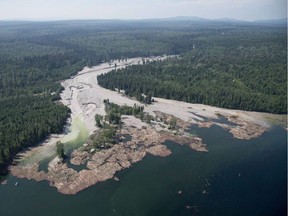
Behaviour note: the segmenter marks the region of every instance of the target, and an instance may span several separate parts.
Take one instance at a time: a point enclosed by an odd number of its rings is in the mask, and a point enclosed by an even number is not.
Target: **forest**
[[[120,141],[121,139],[117,130],[121,129],[122,124],[121,119],[121,115],[133,115],[137,118],[144,120],[145,115],[143,111],[145,107],[141,106],[137,106],[136,104],[132,107],[126,105],[122,106],[115,104],[110,102],[109,99],[105,99],[104,102],[106,115],[104,117],[98,114],[95,115],[96,126],[99,127],[99,130],[90,136],[87,142],[90,146],[93,146],[96,150],[109,148]],[[86,150],[90,151],[92,149],[89,147]],[[148,114],[147,116],[151,117]]]
[[[14,155],[26,148],[37,144],[45,139],[52,133],[57,133],[61,132],[70,114],[70,110],[59,102],[62,87],[60,81],[68,78],[76,73],[85,66],[90,66],[116,59],[123,59],[133,57],[145,57],[153,55],[177,55],[181,57],[161,62],[151,62],[141,66],[134,66],[122,71],[113,72],[99,78],[101,85],[111,89],[119,87],[125,90],[127,94],[135,96],[142,93],[153,96],[157,96],[192,102],[211,104],[224,107],[274,112],[275,113],[285,113],[287,108],[286,101],[286,34],[286,26],[275,26],[253,23],[241,23],[219,22],[207,23],[192,21],[149,20],[145,21],[87,20],[80,21],[27,22],[17,21],[0,21],[0,172],[5,172]],[[140,73],[143,80],[139,79]]]
[[[151,102],[151,96],[184,101],[191,103],[198,103],[233,109],[274,113],[287,113],[287,65],[286,61],[287,57],[287,48],[286,33],[278,30],[258,29],[253,31],[248,29],[245,31],[242,29],[224,32],[218,35],[206,35],[194,40],[193,49],[175,58],[172,58],[162,61],[145,62],[144,65],[134,65],[99,76],[98,81],[101,86],[113,90],[117,89],[124,90],[127,95],[147,103],[142,94],[146,94]]]

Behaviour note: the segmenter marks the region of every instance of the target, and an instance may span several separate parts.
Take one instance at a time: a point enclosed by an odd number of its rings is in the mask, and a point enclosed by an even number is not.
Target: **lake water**
[[[73,196],[62,195],[45,182],[38,183],[9,176],[7,185],[0,185],[0,215],[11,216],[39,215],[44,216],[82,215],[109,216],[119,215],[124,216],[185,216],[191,215],[208,216],[213,215],[226,216],[257,216],[286,215],[287,199],[287,131],[279,127],[275,127],[258,138],[248,141],[234,139],[228,132],[217,126],[208,129],[192,127],[191,132],[203,138],[209,149],[208,153],[195,152],[186,146],[182,146],[171,142],[166,142],[167,146],[172,150],[173,154],[165,158],[148,156],[142,161],[134,165],[130,168],[117,173],[120,180],[119,182],[112,180],[97,184]],[[19,186],[14,186],[17,181]]]

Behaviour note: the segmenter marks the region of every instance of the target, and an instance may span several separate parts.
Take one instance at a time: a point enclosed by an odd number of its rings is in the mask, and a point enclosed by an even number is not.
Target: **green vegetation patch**
[[[209,34],[195,40],[194,49],[184,54],[179,58],[173,58],[162,61],[149,62],[144,65],[135,65],[103,75],[97,77],[100,85],[111,90],[118,89],[124,90],[127,95],[132,96],[141,101],[143,99],[138,96],[143,94],[158,97],[183,101],[193,103],[201,103],[226,108],[265,112],[276,113],[287,113],[287,65],[286,61],[287,57],[287,51],[286,32],[278,29],[243,29],[239,28],[219,35]]]

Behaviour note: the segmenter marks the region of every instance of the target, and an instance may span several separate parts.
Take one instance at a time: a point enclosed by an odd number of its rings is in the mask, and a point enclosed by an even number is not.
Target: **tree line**
[[[60,80],[67,79],[85,66],[90,66],[114,59],[123,59],[131,57],[170,54],[178,54],[189,50],[193,43],[193,32],[183,25],[175,32],[174,27],[161,23],[150,23],[118,22],[85,21],[79,22],[68,21],[64,22],[58,22],[25,23],[9,22],[0,22],[1,27],[0,32],[0,129],[0,173],[5,170],[7,163],[21,150],[34,145],[45,139],[49,134],[60,132],[69,116],[69,110],[56,101],[60,99],[60,93],[63,88],[60,84]],[[185,44],[180,42],[185,40]]]
[[[142,101],[142,94],[151,96],[184,101],[191,103],[201,103],[226,108],[276,113],[287,113],[287,65],[286,61],[287,57],[287,48],[286,33],[276,30],[267,32],[268,29],[255,31],[254,29],[249,32],[245,31],[244,33],[240,30],[227,35],[223,34],[217,36],[207,35],[196,41],[193,49],[180,57],[168,59],[163,61],[156,61],[143,65],[133,65],[120,70],[115,70],[107,74],[98,76],[98,83],[104,87],[113,90],[117,89],[124,90],[127,95]]]
[[[69,110],[58,102],[62,88],[60,81],[76,73],[85,66],[90,66],[113,59],[122,59],[133,57],[169,54],[182,54],[182,58],[160,62],[150,63],[143,66],[135,66],[123,71],[121,77],[113,73],[100,77],[99,81],[103,86],[113,89],[117,87],[124,89],[128,95],[133,95],[144,102],[148,103],[152,102],[152,96],[158,96],[191,102],[207,103],[227,107],[236,107],[246,109],[276,112],[284,112],[287,106],[283,101],[286,77],[282,77],[285,67],[283,58],[286,54],[286,28],[245,26],[223,23],[217,24],[185,22],[149,21],[130,22],[112,21],[60,21],[58,22],[21,23],[15,22],[0,22],[0,172],[4,171],[7,164],[21,150],[38,143],[52,133],[60,132],[69,116]],[[112,121],[117,121],[117,115],[111,114]],[[141,111],[140,118],[145,118]],[[255,76],[260,78],[255,82]],[[142,92],[147,96],[143,98]]]

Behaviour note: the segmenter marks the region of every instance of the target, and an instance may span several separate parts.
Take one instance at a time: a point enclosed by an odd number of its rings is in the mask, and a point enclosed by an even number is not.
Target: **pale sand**
[[[154,112],[159,111],[172,115],[183,120],[187,122],[195,123],[200,120],[200,121],[204,121],[204,119],[198,116],[202,116],[206,118],[217,119],[219,114],[226,117],[232,116],[236,116],[240,119],[245,120],[249,122],[253,122],[267,128],[271,127],[268,120],[266,116],[278,116],[265,113],[250,112],[246,111],[238,110],[234,110],[216,107],[207,105],[199,104],[193,104],[179,101],[171,100],[160,98],[155,98],[155,103],[146,107],[145,111],[152,115],[155,115]]]
[[[91,135],[97,128],[95,122],[95,114],[105,115],[104,104],[103,100],[108,99],[112,102],[119,105],[124,105],[133,106],[134,104],[141,105],[138,101],[133,100],[117,92],[105,89],[98,85],[97,76],[103,74],[107,73],[112,70],[115,69],[114,65],[117,64],[117,69],[125,68],[128,65],[138,64],[138,63],[142,64],[142,59],[148,60],[155,60],[164,59],[168,57],[152,57],[150,58],[137,58],[127,59],[127,61],[115,61],[111,62],[111,66],[109,66],[109,63],[104,63],[94,67],[90,68],[86,67],[75,76],[61,83],[65,89],[62,93],[61,96],[63,104],[68,106],[72,112],[72,116],[80,116],[87,126]]]
[[[65,89],[61,94],[61,99],[62,103],[70,108],[72,121],[76,118],[80,118],[89,130],[89,134],[92,134],[97,128],[95,124],[95,114],[105,115],[103,99],[108,99],[112,102],[121,105],[133,106],[135,104],[143,106],[144,105],[115,91],[108,90],[98,85],[97,76],[103,74],[107,73],[115,68],[114,65],[117,64],[117,69],[123,68],[128,65],[141,64],[143,59],[148,60],[156,60],[168,58],[167,56],[162,57],[140,58],[127,59],[127,61],[113,61],[109,66],[109,63],[104,63],[90,68],[86,67],[76,75],[66,80],[61,83]],[[157,111],[172,115],[188,123],[197,123],[198,120],[203,121],[203,119],[197,115],[203,116],[207,118],[218,118],[217,113],[227,117],[232,116],[236,116],[240,119],[258,124],[268,129],[273,121],[277,121],[287,117],[280,115],[276,115],[264,113],[250,112],[238,110],[232,110],[210,106],[199,104],[194,104],[159,98],[155,98],[155,102],[150,105],[145,105],[145,111],[154,116]],[[43,144],[21,155],[24,156],[30,156],[34,154],[38,155],[37,160],[33,160],[33,162],[38,161],[42,156],[44,157],[46,151],[54,151],[56,142],[62,140],[66,140],[64,135],[52,135],[50,139],[46,140]],[[138,128],[142,128],[143,124],[140,120],[132,124],[138,123]],[[222,127],[223,125],[216,123]]]
[[[127,142],[131,144],[125,155],[126,144],[113,145],[113,148],[99,152],[91,156],[92,160],[88,160],[90,156],[82,155],[87,162],[89,170],[82,170],[79,173],[72,169],[68,168],[66,164],[58,163],[54,159],[50,164],[48,173],[38,171],[39,161],[51,153],[56,151],[55,145],[57,141],[66,141],[77,137],[77,128],[70,127],[71,131],[66,135],[53,135],[39,146],[31,149],[22,154],[25,167],[17,166],[11,168],[12,174],[22,178],[34,179],[38,181],[47,180],[62,193],[67,194],[74,194],[98,182],[112,178],[116,172],[122,169],[130,167],[132,163],[139,161],[148,153],[158,156],[164,157],[170,155],[171,151],[164,145],[160,145],[164,140],[174,138],[168,133],[164,135],[158,131],[169,131],[166,127],[162,128],[164,122],[159,123],[154,121],[152,125],[144,123],[132,116],[123,116],[123,122],[128,134],[135,138],[134,142]],[[160,115],[168,121],[174,116],[179,118],[177,124],[182,125],[182,130],[191,124],[197,124],[202,127],[209,127],[213,124],[219,125],[233,134],[234,137],[241,139],[250,139],[261,135],[264,131],[268,129],[273,121],[281,121],[286,116],[236,110],[232,110],[197,104],[193,104],[171,100],[155,98],[155,102],[150,105],[145,105],[144,111],[154,116]],[[75,76],[61,83],[65,89],[61,95],[62,102],[72,110],[71,116],[72,122],[79,119],[86,125],[90,135],[96,130],[95,121],[95,114],[105,115],[104,104],[103,100],[108,98],[111,102],[121,105],[133,106],[135,104],[143,106],[144,105],[115,91],[108,90],[99,86],[97,82],[97,76],[112,70],[114,66],[110,67],[109,64],[102,64],[91,68],[86,67]],[[195,150],[199,151],[208,152],[206,145],[201,142],[201,138],[194,137],[190,147]],[[108,152],[110,161],[99,168],[94,166],[102,152]],[[239,124],[236,128],[228,125],[217,123],[212,119],[217,119],[219,115],[223,116],[231,122]],[[117,62],[118,68],[122,68],[127,65],[136,64],[144,58],[136,58],[134,59],[128,59],[127,62]],[[190,137],[180,136],[176,136],[175,140],[179,143],[184,143],[191,142]],[[120,166],[115,160],[117,157],[122,159]],[[145,144],[140,145],[140,150],[135,151],[139,146],[140,141]],[[127,161],[128,154],[132,161]],[[185,134],[186,132],[180,130],[181,134]],[[113,61],[111,65],[116,64]]]
[[[113,66],[117,63],[117,69],[124,68],[129,65],[138,64],[138,63],[142,64],[142,60],[155,60],[166,59],[167,55],[162,57],[138,58],[127,59],[127,61],[113,61],[110,63],[104,63],[91,68],[85,67],[74,76],[62,82],[61,85],[65,88],[61,94],[61,102],[71,109],[71,117],[70,122],[74,121],[78,118],[85,124],[90,134],[92,134],[97,128],[95,124],[95,114],[105,115],[104,105],[103,100],[108,98],[112,102],[121,105],[127,104],[125,105],[133,106],[134,104],[141,105],[140,103],[123,96],[116,92],[105,89],[99,86],[97,80],[97,76],[103,73],[104,74],[116,68]],[[37,163],[43,159],[55,155],[57,141],[61,141],[65,143],[76,138],[80,129],[76,129],[67,123],[67,134],[53,134],[38,146],[29,149],[19,154],[16,161],[21,163],[23,165],[33,163]],[[68,131],[69,128],[72,131]]]
[[[98,75],[106,73],[114,69],[114,65],[110,67],[108,63],[89,68],[86,67],[71,79],[64,81],[62,84],[65,88],[61,96],[63,103],[69,106],[72,111],[72,115],[80,115],[82,119],[90,130],[90,133],[97,129],[95,125],[95,119],[94,121],[95,114],[105,115],[103,100],[108,98],[110,101],[119,105],[124,105],[133,106],[134,104],[143,105],[137,101],[127,97],[115,91],[108,90],[98,85],[97,78]],[[155,111],[160,111],[174,116],[184,121],[192,123],[203,120],[201,117],[195,115],[192,113],[209,118],[218,118],[217,113],[227,117],[232,116],[236,116],[240,119],[258,124],[266,128],[270,127],[269,117],[271,119],[283,118],[283,116],[264,113],[250,112],[238,110],[233,110],[198,104],[194,104],[159,98],[155,98],[156,102],[151,105],[146,105],[144,111],[147,112],[151,115],[155,116]],[[142,61],[143,58],[135,58],[133,59],[128,59],[127,62],[120,61],[122,62],[115,61],[111,63],[111,65],[118,64],[117,68],[123,68],[128,65],[137,64]],[[150,60],[160,59],[162,57],[151,57]],[[140,128],[143,125],[139,125]]]

